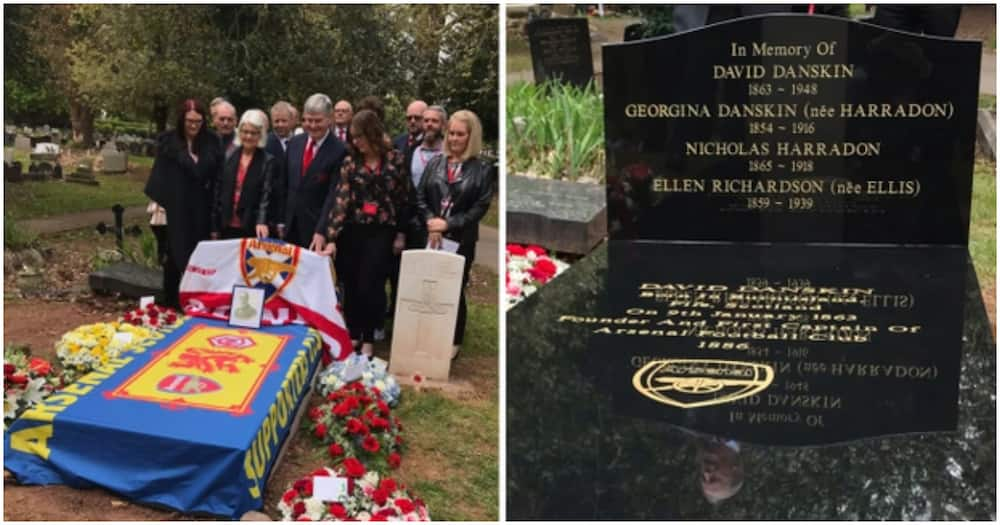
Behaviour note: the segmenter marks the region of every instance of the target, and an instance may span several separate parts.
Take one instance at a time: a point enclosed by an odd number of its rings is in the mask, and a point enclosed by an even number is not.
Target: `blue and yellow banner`
[[[267,327],[257,330],[230,327],[222,322],[192,317],[159,340],[151,340],[123,354],[32,408],[13,423],[4,437],[4,466],[24,484],[65,484],[78,487],[101,486],[138,502],[163,505],[187,513],[204,513],[237,519],[245,512],[263,507],[264,485],[320,359],[321,338],[315,330],[299,325]]]

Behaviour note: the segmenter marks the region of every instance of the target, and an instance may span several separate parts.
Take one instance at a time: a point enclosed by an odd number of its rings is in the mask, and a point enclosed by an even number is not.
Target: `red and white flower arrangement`
[[[570,265],[548,254],[544,248],[532,245],[524,246],[517,244],[507,244],[506,249],[506,297],[508,309],[512,307],[532,294],[540,287],[566,270]]]
[[[177,326],[186,318],[172,308],[150,304],[145,307],[140,307],[125,313],[118,321],[155,330],[166,330]]]
[[[62,388],[67,384],[63,375],[56,372],[49,361],[42,358],[30,356],[28,349],[24,347],[7,346],[4,350],[4,428],[28,409],[40,402],[53,392]]]
[[[401,452],[403,447],[402,426],[398,419],[391,415],[390,407],[381,397],[381,393],[377,388],[364,386],[361,382],[353,382],[331,393],[320,403],[309,410],[309,429],[313,436],[327,447],[327,451],[335,466],[349,459],[362,462],[368,469],[382,471],[398,468],[401,462]]]
[[[373,471],[366,471],[363,465],[354,458],[347,458],[339,468],[321,468],[296,481],[286,490],[277,506],[283,521],[431,521],[424,501],[412,496],[403,484],[390,477],[381,475]],[[337,501],[323,501],[314,494],[314,477],[333,476],[346,478],[347,492]]]

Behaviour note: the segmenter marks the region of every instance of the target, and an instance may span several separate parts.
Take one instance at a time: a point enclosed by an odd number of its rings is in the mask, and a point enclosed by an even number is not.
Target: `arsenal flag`
[[[345,359],[353,349],[338,302],[330,269],[329,259],[295,245],[272,239],[245,238],[229,240],[200,242],[191,257],[180,285],[180,302],[186,314],[215,319],[228,320],[234,285],[257,287],[265,291],[264,311],[261,325],[271,326],[291,324],[301,324],[313,327],[321,333],[325,344],[334,359]]]

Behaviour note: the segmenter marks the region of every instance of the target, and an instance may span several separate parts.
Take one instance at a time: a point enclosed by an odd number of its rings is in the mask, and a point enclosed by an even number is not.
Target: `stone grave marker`
[[[121,152],[117,149],[115,141],[108,141],[101,150],[101,154],[103,166],[102,171],[107,174],[119,174],[127,172],[128,163],[127,162],[128,157],[127,153]]]
[[[557,251],[583,255],[588,253],[606,236],[606,219],[605,188],[601,185],[514,176],[507,177],[507,234],[508,242],[539,245]]]
[[[29,156],[30,162],[28,173],[28,178],[32,180],[39,181],[62,178],[62,168],[58,161],[60,149],[58,145],[47,142],[43,142],[35,145],[33,150]]]
[[[437,381],[445,381],[449,379],[455,325],[457,316],[465,257],[434,250],[405,250],[402,255],[397,304],[393,324],[390,365],[390,372],[400,377],[411,377],[416,374]]]
[[[74,172],[67,175],[65,180],[69,182],[81,184],[97,186],[101,183],[95,178],[94,170],[93,169],[94,159],[90,158],[86,158],[78,162]]]
[[[556,79],[579,86],[584,86],[593,79],[593,61],[588,23],[586,18],[548,18],[533,20],[526,25],[530,48],[535,82],[539,83],[552,79]]]
[[[507,313],[507,385],[508,517],[513,520],[782,519],[875,519],[895,512],[912,519],[995,518],[995,482],[963,473],[993,470],[996,441],[979,430],[995,428],[996,351],[968,251],[981,43],[915,35],[833,17],[785,14],[742,18],[679,34],[603,47],[608,242]],[[649,484],[648,479],[689,480],[702,457],[690,453],[703,441],[723,443],[752,466],[753,475],[738,476],[743,492],[717,497],[720,480],[706,475],[667,491]],[[815,494],[832,494],[856,479],[872,480],[863,498],[832,501]],[[959,494],[946,510],[935,503],[947,494]],[[927,479],[928,468],[945,472]],[[812,469],[819,462],[836,468]]]
[[[16,151],[24,152],[29,153],[32,151],[31,139],[27,136],[22,134],[16,134],[14,141],[14,147]]]
[[[14,152],[13,148],[5,148],[4,163],[4,180],[7,182],[18,183],[24,180],[22,163],[14,160]]]

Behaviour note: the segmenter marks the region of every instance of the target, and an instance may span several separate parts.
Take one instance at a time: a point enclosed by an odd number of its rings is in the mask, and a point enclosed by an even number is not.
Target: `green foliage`
[[[674,32],[673,23],[673,7],[669,5],[648,5],[644,4],[639,7],[640,16],[644,19],[642,27],[642,38],[649,38],[659,36],[668,35]]]
[[[5,209],[4,216],[4,247],[15,251],[32,247],[36,245],[38,241],[37,235],[29,231],[21,224]]]
[[[996,181],[997,171],[994,162],[978,161],[974,170],[972,203],[969,242],[969,250],[981,287],[995,286],[996,268]]]
[[[996,96],[989,94],[980,94],[978,101],[978,107],[981,109],[996,110]]]
[[[560,83],[548,84],[521,83],[509,87],[507,97],[507,163],[512,172],[530,172],[538,176],[556,179],[576,180],[583,177],[603,182],[603,150],[604,130],[603,107],[599,92],[592,84],[582,88]]]
[[[300,106],[311,93],[324,92],[334,98],[355,102],[370,94],[384,99],[389,130],[402,131],[405,106],[415,97],[444,104],[451,110],[470,108],[482,118],[487,138],[498,136],[498,11],[496,5],[91,5],[30,6],[19,10],[17,18],[5,22],[5,28],[31,28],[23,33],[47,36],[30,39],[22,54],[39,58],[52,74],[20,85],[5,83],[5,93],[17,109],[41,103],[34,101],[48,89],[73,102],[69,111],[80,119],[87,118],[89,106],[161,126],[169,125],[171,108],[182,98],[195,97],[207,102],[216,96],[226,96],[241,111],[254,107],[266,110],[277,100],[284,99]],[[111,130],[130,131],[125,123],[110,123]],[[16,122],[26,113],[11,114]]]
[[[95,120],[95,129],[105,134],[121,134],[146,135],[155,131],[149,122],[130,121],[112,118],[100,119]]]

